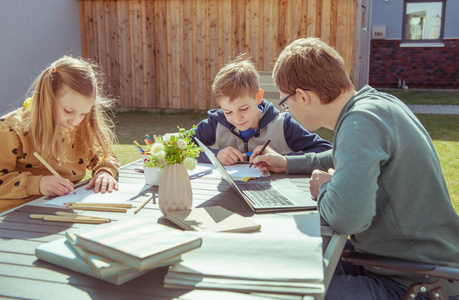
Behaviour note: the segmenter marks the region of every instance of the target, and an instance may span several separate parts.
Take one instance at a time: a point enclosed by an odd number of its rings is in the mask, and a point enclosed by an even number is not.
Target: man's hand
[[[318,196],[320,188],[324,183],[331,181],[331,179],[335,171],[334,169],[330,169],[329,168],[328,173],[317,169],[312,172],[311,177],[309,182],[310,184],[310,188],[311,196],[312,196],[314,200],[316,200]]]
[[[262,146],[258,146],[258,147],[254,149],[252,156],[250,158],[250,162],[253,162],[253,166],[258,168],[263,171],[269,170],[273,172],[280,173],[285,173],[287,170],[287,160],[285,156],[281,155],[274,150],[269,146],[266,148],[262,154],[258,155],[258,152],[261,150]]]
[[[107,190],[110,194],[113,190],[118,190],[118,183],[116,180],[109,172],[105,171],[100,171],[91,179],[86,187],[86,191],[87,190],[94,188],[94,192],[97,193],[100,191],[101,193],[105,193]]]
[[[217,154],[217,159],[223,164],[221,165],[228,166],[236,163],[239,161],[244,161],[245,155],[236,149],[230,146],[228,147],[220,150]]]

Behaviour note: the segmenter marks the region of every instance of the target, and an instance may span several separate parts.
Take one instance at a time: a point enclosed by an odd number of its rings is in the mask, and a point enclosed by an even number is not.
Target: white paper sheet
[[[259,178],[263,176],[263,172],[258,168],[254,168],[254,167],[249,168],[250,164],[236,164],[229,166],[225,166],[225,168],[230,175],[234,180],[241,180],[244,178],[251,177]]]
[[[324,293],[323,274],[322,239],[320,235],[320,218],[318,213],[308,213],[280,216],[283,222],[275,221],[282,226],[269,226],[272,221],[268,216],[261,216],[254,219],[262,225],[261,231],[249,234],[227,233],[195,233],[204,239],[201,247],[182,255],[182,262],[174,265],[170,268],[165,278],[165,287],[171,287],[208,289],[218,289],[251,292],[286,293],[300,295],[308,294],[315,295]]]
[[[197,234],[204,239],[201,247],[187,253],[183,254],[181,263],[174,265],[171,270],[175,272],[192,274],[231,279],[288,282],[308,282],[321,283],[323,279],[322,239],[318,237],[310,237],[305,235],[300,239],[295,236],[270,235],[270,237],[260,234],[220,233],[198,232]]]
[[[252,167],[250,169],[249,166],[251,164],[247,164],[243,163],[245,164],[236,164],[229,166],[224,166],[224,167],[230,176],[236,181],[241,181],[245,179],[246,178],[257,178],[269,176],[269,171],[267,174],[263,173],[260,169]],[[216,170],[216,168],[211,165],[213,169],[213,172],[209,175],[213,178],[221,178],[221,174]]]
[[[75,202],[96,203],[100,202],[109,203],[124,203],[135,198],[139,194],[150,187],[150,186],[143,184],[119,183],[119,190],[109,193],[107,192],[103,194],[99,193],[95,193],[93,189],[89,190],[86,190],[86,185],[83,186],[75,190],[76,194],[71,193],[66,195],[60,196],[53,199],[44,203],[44,205],[53,205],[62,207],[66,207],[65,203],[70,202]]]

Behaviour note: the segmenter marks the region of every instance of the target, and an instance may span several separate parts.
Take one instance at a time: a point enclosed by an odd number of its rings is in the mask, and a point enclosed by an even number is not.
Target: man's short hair
[[[227,64],[217,73],[212,86],[212,91],[216,101],[218,104],[220,99],[227,97],[232,101],[239,97],[247,96],[255,98],[259,90],[259,76],[252,61],[245,56],[245,54],[241,54]]]
[[[294,93],[296,89],[309,89],[318,95],[322,103],[329,103],[336,99],[342,92],[354,87],[345,69],[344,61],[340,54],[333,48],[322,41],[318,38],[313,38],[309,37],[296,40],[286,47],[280,54],[275,64],[273,72],[273,78],[280,91],[286,94]]]

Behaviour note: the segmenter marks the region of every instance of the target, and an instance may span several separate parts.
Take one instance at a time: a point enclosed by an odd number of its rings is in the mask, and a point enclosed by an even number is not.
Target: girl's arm
[[[107,192],[111,192],[114,190],[118,190],[118,183],[117,181],[119,173],[119,169],[120,165],[115,153],[112,151],[108,157],[102,158],[96,155],[90,160],[90,164],[87,169],[93,169],[93,176],[86,187],[86,189],[94,189],[94,192],[99,192],[103,193]]]
[[[18,134],[6,121],[0,121],[0,137],[2,141],[2,147],[0,147],[0,199],[18,199],[25,198],[36,195],[40,195],[40,182],[42,175],[34,175],[30,172],[25,171],[21,172],[17,170],[17,161],[22,159],[22,163],[25,164],[26,168],[30,166],[30,170],[33,167],[31,163],[34,158],[32,153],[23,153],[24,146]]]

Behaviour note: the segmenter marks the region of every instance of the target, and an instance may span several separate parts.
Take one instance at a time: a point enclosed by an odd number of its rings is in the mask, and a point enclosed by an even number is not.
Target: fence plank
[[[144,93],[143,86],[144,76],[142,68],[143,64],[142,29],[141,19],[140,15],[141,11],[141,5],[140,1],[129,1],[128,4],[129,12],[128,16],[129,22],[130,45],[131,57],[132,83],[132,98],[131,105],[134,107],[145,107],[144,98]]]
[[[120,84],[120,107],[131,107],[131,100],[132,96],[131,91],[131,72],[129,38],[129,25],[127,3],[122,1],[117,1],[117,15],[119,20],[118,33],[119,38],[118,43],[118,47],[121,53],[119,58],[120,66],[119,64]]]
[[[211,94],[211,85],[218,70],[230,59],[241,53],[247,53],[254,61],[259,71],[272,71],[274,61],[285,46],[300,37],[316,36],[335,47],[342,55],[351,78],[358,75],[354,70],[356,48],[360,37],[356,37],[357,11],[360,0],[151,0],[80,0],[81,39],[83,56],[97,61],[107,77],[107,89],[109,93],[119,98],[119,108],[188,109],[207,110],[217,106]]]

